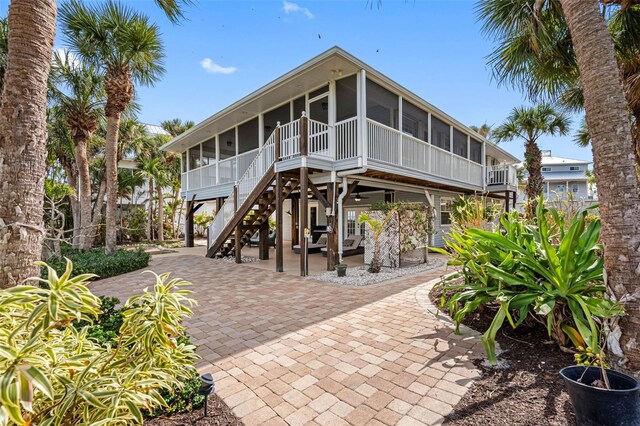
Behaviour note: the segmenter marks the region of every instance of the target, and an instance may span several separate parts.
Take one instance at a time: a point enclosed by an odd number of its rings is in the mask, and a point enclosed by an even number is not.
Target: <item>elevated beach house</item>
[[[325,233],[328,268],[342,259],[344,239],[364,232],[364,226],[357,223],[357,216],[377,200],[423,202],[436,209],[436,234],[433,243],[439,246],[451,223],[451,202],[461,194],[482,194],[504,200],[506,208],[515,203],[517,180],[514,164],[517,159],[445,113],[338,47],[333,47],[205,120],[166,144],[163,149],[182,154],[182,195],[187,201],[186,237],[189,246],[193,239],[193,213],[205,202],[215,201],[217,213],[209,229],[207,257],[234,255],[240,261],[240,250],[257,232],[260,236],[260,258],[268,257],[269,218],[275,216],[276,246],[276,270],[282,271],[283,246],[294,247],[307,235],[315,242]]]

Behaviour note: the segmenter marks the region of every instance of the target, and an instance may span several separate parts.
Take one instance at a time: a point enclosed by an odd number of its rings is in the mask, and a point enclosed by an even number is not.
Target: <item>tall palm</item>
[[[107,188],[106,232],[105,251],[110,254],[116,249],[117,183],[118,133],[121,116],[133,99],[134,85],[153,85],[165,71],[162,65],[164,54],[158,26],[150,23],[148,18],[119,3],[111,1],[105,4],[95,5],[87,5],[77,0],[73,0],[61,6],[61,20],[67,43],[85,60],[94,64],[103,71],[105,89],[107,96],[105,111],[107,119],[107,130],[105,155],[107,171],[106,178]]]
[[[47,84],[55,33],[56,15],[56,0],[13,0],[9,3],[7,26],[12,30],[6,35],[7,57],[0,100],[0,156],[3,165],[0,169],[0,181],[3,185],[0,194],[0,289],[15,285],[29,277],[39,275],[39,266],[34,264],[41,256],[44,233],[44,182],[46,174]]]
[[[162,174],[162,160],[160,156],[156,155],[146,155],[138,158],[138,167],[137,172],[146,179],[148,184],[147,221],[146,234],[148,240],[153,240],[153,220],[154,216],[153,201],[155,192],[154,187],[155,179]]]
[[[618,300],[626,300],[627,316],[623,322],[613,325],[608,347],[611,352],[619,357],[619,364],[640,375],[640,351],[636,348],[640,338],[640,299],[629,296],[638,293],[640,280],[640,254],[638,250],[640,230],[640,196],[634,158],[635,147],[627,104],[629,93],[621,78],[617,54],[624,36],[634,36],[633,40],[639,40],[637,26],[631,26],[626,34],[612,35],[596,0],[481,0],[479,4],[480,17],[484,20],[485,30],[496,37],[499,44],[495,57],[504,54],[505,62],[497,61],[497,72],[506,77],[505,81],[523,89],[528,94],[546,93],[553,101],[566,92],[561,98],[582,101],[576,103],[584,105],[594,157],[594,169],[598,186],[601,219],[603,224],[601,238],[605,247],[604,253],[608,287]],[[637,14],[638,1],[606,1],[624,6],[616,10],[626,14]],[[627,40],[623,44],[631,47],[639,44]],[[640,123],[638,115],[634,113],[635,123]]]
[[[488,58],[497,82],[513,85],[523,90],[533,101],[548,100],[559,103],[575,111],[583,111],[584,99],[578,64],[567,22],[559,0],[551,0],[543,2],[532,0],[481,0],[478,4],[478,15],[484,22],[484,31],[498,40],[498,47]],[[614,41],[619,68],[624,80],[626,98],[636,123],[640,123],[640,30],[640,5],[619,1],[601,0],[603,16],[607,17],[608,28]],[[636,124],[634,128],[637,160],[640,165],[640,133]]]
[[[73,226],[81,228],[79,245],[82,250],[87,250],[91,248],[93,231],[91,233],[92,219],[92,191],[87,148],[89,140],[98,127],[99,120],[103,114],[102,108],[104,104],[105,97],[102,82],[102,76],[97,73],[94,66],[71,60],[71,56],[68,51],[60,55],[57,51],[54,55],[51,76],[53,86],[51,90],[53,99],[60,107],[66,118],[66,122],[72,136],[75,148],[75,159],[78,170],[79,182],[77,194],[80,205],[80,223]]]
[[[161,127],[169,133],[173,137],[177,136],[191,128],[195,125],[195,121],[188,120],[183,122],[180,118],[173,118],[175,119],[166,120],[161,122]]]
[[[541,104],[533,107],[518,107],[514,108],[504,123],[493,130],[493,136],[496,141],[510,141],[516,139],[523,139],[525,147],[525,160],[528,177],[525,193],[529,201],[526,214],[530,217],[534,217],[536,204],[535,200],[543,191],[544,180],[541,169],[542,165],[542,156],[541,151],[537,143],[540,137],[547,135],[566,135],[571,122],[565,113],[557,111],[551,104]]]

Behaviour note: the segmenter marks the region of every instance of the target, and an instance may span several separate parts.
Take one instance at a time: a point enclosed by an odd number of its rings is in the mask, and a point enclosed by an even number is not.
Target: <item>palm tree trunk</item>
[[[46,126],[47,88],[56,23],[56,0],[12,0],[9,7],[8,20],[8,62],[5,74],[0,110],[0,181],[2,185],[0,192],[0,289],[13,286],[32,276],[39,276],[40,267],[33,262],[40,260],[44,235],[44,183],[46,172],[45,164],[47,132]]]
[[[148,192],[149,194],[147,206],[147,219],[146,234],[147,240],[151,241],[153,238],[152,232],[153,210],[153,195],[154,187],[152,178],[149,178],[148,187]]]
[[[116,250],[117,240],[117,194],[118,190],[117,177],[117,161],[118,137],[120,118],[120,114],[115,113],[107,116],[107,128],[105,144],[106,176],[105,174],[107,202],[106,215],[106,224],[105,253],[110,254]]]
[[[73,222],[72,245],[73,248],[79,248],[80,224],[81,220],[80,215],[80,206],[79,201],[76,195],[72,194],[69,196]],[[78,181],[75,170],[71,167],[63,166],[64,168],[67,181],[67,185],[71,188],[77,193],[77,181]]]
[[[176,227],[175,238],[178,238],[180,231],[181,222],[182,218],[182,214],[184,203],[184,202],[181,198],[180,203],[180,207],[178,213],[177,222]]]
[[[525,141],[525,155],[527,166],[528,177],[525,191],[528,201],[526,209],[526,213],[527,217],[531,218],[535,217],[535,213],[537,205],[536,197],[540,196],[543,191],[544,179],[541,172],[542,162],[542,153],[535,141]]]
[[[598,185],[602,226],[601,238],[605,248],[605,263],[608,287],[615,298],[625,302],[626,315],[610,334],[608,349],[617,357],[617,365],[636,374],[640,374],[640,249],[640,193],[635,166],[634,144],[622,82],[614,53],[614,46],[603,17],[600,13],[597,0],[560,0],[571,34],[584,91],[586,116],[592,139],[592,148],[594,156],[594,167]],[[618,343],[612,339],[616,332],[622,332]]]
[[[82,250],[87,250],[91,248],[92,242],[90,238],[90,232],[92,220],[92,197],[91,182],[88,157],[87,154],[87,146],[88,138],[84,135],[77,135],[74,139],[74,146],[75,158],[78,170],[79,183],[78,188],[78,196],[80,207],[80,226],[81,230],[80,234],[79,245]]]
[[[92,246],[95,241],[96,236],[101,223],[102,217],[102,210],[104,205],[104,201],[106,190],[106,184],[103,179],[103,181],[101,181],[95,203],[93,207],[93,217],[91,227],[88,232],[88,240]]]
[[[157,186],[158,206],[158,225],[157,230],[158,228],[158,240],[163,242],[164,238],[164,224],[163,222],[164,218],[163,203],[164,205],[163,190],[162,185],[158,184]]]

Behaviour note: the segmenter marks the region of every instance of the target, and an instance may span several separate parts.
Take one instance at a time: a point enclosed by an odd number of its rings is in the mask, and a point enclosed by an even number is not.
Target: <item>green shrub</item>
[[[594,220],[587,225],[587,210],[575,214],[569,223],[554,209],[546,209],[542,199],[538,204],[535,220],[529,221],[521,218],[517,212],[503,215],[500,221],[501,229],[490,231],[475,229],[454,229],[448,238],[446,245],[452,251],[450,264],[461,268],[461,272],[448,277],[449,281],[464,278],[464,282],[445,285],[441,305],[447,308],[458,325],[471,312],[488,303],[499,304],[499,309],[482,338],[489,360],[495,364],[495,337],[505,320],[515,329],[529,316],[545,325],[550,336],[563,346],[570,340],[578,350],[599,351],[602,319],[623,314],[620,305],[604,297],[602,246],[599,242],[600,220]]]
[[[75,321],[90,321],[100,316],[100,300],[87,289],[91,275],[78,275],[72,278],[72,264],[69,260],[65,272],[59,278],[53,268],[47,268],[46,288],[23,285],[0,291],[0,425],[20,425],[139,424],[143,422],[143,410],[153,410],[166,404],[160,392],[183,387],[183,378],[195,375],[195,347],[180,340],[184,333],[183,318],[192,314],[188,305],[194,304],[183,287],[189,283],[178,279],[169,280],[168,274],[156,275],[154,288],[128,300],[123,307],[123,322],[116,341],[108,345],[100,344],[88,337],[86,326],[78,329],[71,324]]]
[[[86,327],[87,332],[87,336],[102,345],[115,343],[120,333],[120,328],[124,320],[122,307],[119,309],[115,307],[120,303],[120,299],[104,296],[100,296],[100,313],[94,321],[83,320],[74,322],[74,326],[79,330]]]
[[[74,274],[92,274],[102,278],[106,278],[137,270],[148,266],[150,255],[142,250],[118,250],[109,255],[105,254],[103,248],[95,248],[85,252],[69,248],[65,248],[62,253],[63,257],[70,259],[74,265]],[[60,275],[65,271],[66,265],[66,260],[62,258],[53,257],[48,260],[49,265]],[[42,268],[41,277],[46,277],[46,269]]]

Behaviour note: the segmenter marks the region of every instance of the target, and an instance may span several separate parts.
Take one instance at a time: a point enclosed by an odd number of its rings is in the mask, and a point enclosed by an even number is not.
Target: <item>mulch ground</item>
[[[454,407],[454,411],[445,420],[444,424],[458,426],[474,426],[478,425],[507,426],[576,425],[573,409],[562,380],[558,373],[561,368],[574,364],[572,355],[561,351],[557,345],[549,340],[546,330],[543,326],[528,326],[524,324],[514,331],[506,321],[496,338],[503,352],[497,359],[507,361],[506,368],[489,367],[482,359],[475,362],[482,375],[472,386],[463,399]],[[489,306],[482,312],[468,315],[462,323],[482,333],[487,329],[497,309]],[[431,301],[438,306],[440,301],[441,289],[437,287],[430,294]]]
[[[243,424],[233,413],[231,409],[216,395],[212,394],[209,398],[208,411],[208,416],[204,418],[204,406],[194,411],[187,413],[175,415],[168,417],[159,417],[144,422],[145,425],[159,426],[185,426],[189,425],[196,426],[242,426]]]

